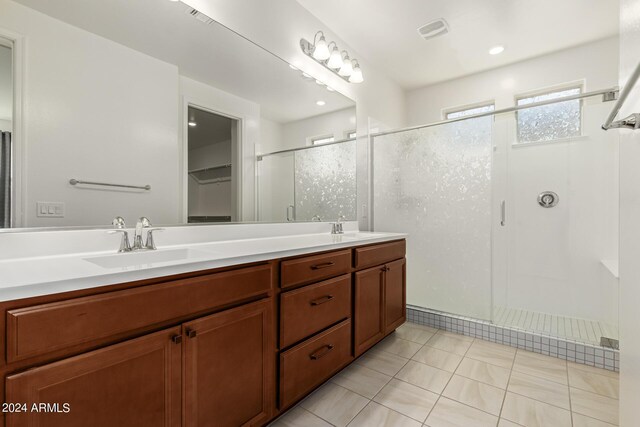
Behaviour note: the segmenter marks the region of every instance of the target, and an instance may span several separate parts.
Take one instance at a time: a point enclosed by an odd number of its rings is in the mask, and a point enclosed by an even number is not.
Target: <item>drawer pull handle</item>
[[[310,305],[315,306],[320,305],[324,303],[328,302],[334,298],[334,296],[332,295],[327,295],[320,298],[310,301]]]
[[[310,355],[310,359],[313,360],[317,360],[328,354],[334,347],[334,345],[330,344],[328,344],[315,351],[315,352]],[[327,349],[323,351],[320,351],[324,349]]]
[[[197,332],[196,331],[191,329],[187,329],[186,333],[189,338],[195,338],[197,336]]]
[[[332,262],[327,262],[319,264],[313,265],[311,267],[312,270],[316,270],[326,268],[335,265],[335,262],[330,261]]]
[[[173,335],[171,339],[173,343],[178,344],[180,344],[182,341],[182,335]]]

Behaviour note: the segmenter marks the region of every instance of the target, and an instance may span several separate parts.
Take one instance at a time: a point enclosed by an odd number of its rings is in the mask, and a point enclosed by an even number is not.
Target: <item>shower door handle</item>
[[[506,201],[504,200],[502,200],[500,208],[501,212],[501,220],[500,225],[504,227],[506,224]]]
[[[295,209],[294,205],[288,205],[286,209],[286,218],[288,222],[295,221]]]

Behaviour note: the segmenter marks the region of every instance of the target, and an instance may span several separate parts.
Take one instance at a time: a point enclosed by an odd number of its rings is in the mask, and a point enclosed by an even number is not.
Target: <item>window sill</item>
[[[555,144],[562,143],[567,143],[584,140],[588,139],[590,135],[581,135],[579,136],[571,137],[555,139],[551,140],[540,141],[528,142],[514,142],[511,144],[512,148],[522,148],[536,146]]]

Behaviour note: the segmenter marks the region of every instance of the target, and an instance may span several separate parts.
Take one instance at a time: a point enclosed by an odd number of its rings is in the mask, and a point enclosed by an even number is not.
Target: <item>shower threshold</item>
[[[592,344],[597,345],[602,345],[602,339],[615,340],[618,338],[618,328],[605,322],[556,315],[528,310],[496,306],[494,309],[493,324],[497,325],[517,328],[529,331]]]

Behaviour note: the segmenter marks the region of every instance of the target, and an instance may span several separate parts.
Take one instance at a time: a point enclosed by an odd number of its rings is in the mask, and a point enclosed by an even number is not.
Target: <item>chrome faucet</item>
[[[162,228],[151,228],[151,223],[148,218],[144,217],[139,218],[135,228],[134,243],[132,247],[129,241],[129,237],[124,219],[118,215],[112,222],[112,223],[116,230],[109,231],[110,234],[117,233],[122,233],[122,239],[118,253],[142,250],[155,250],[156,248],[153,236],[153,232],[156,231],[165,230]],[[145,229],[147,230],[146,242],[143,244],[142,234]]]
[[[342,215],[340,215],[336,222],[332,223],[332,229],[331,234],[344,234],[343,225],[345,217]]]

